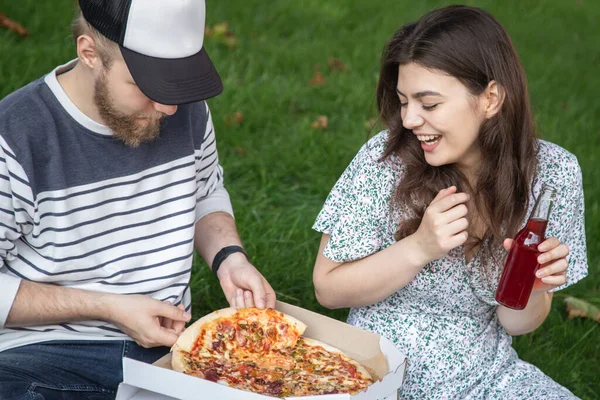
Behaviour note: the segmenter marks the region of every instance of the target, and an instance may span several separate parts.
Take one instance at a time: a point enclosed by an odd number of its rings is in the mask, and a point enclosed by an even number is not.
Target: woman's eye
[[[400,103],[400,107],[402,108],[407,106],[408,104],[408,102],[402,103],[401,101]]]
[[[432,110],[436,108],[438,104],[435,104],[431,105],[423,105],[422,107],[423,109],[428,111]]]

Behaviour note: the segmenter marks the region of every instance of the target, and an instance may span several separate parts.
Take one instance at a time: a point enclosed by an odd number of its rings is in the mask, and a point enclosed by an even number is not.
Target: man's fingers
[[[156,335],[152,340],[157,344],[149,347],[163,346],[167,346],[169,347],[175,344],[179,336],[171,329],[160,328],[156,333]]]
[[[247,308],[251,307],[255,307],[255,304],[253,299],[253,295],[251,291],[246,291],[248,290],[244,291],[244,306]]]
[[[175,332],[179,336],[185,329],[186,322],[182,321],[173,321],[172,324],[172,328]],[[185,312],[185,306],[181,303],[176,307]]]
[[[176,321],[181,321],[188,322],[191,318],[191,314],[179,308],[163,302],[158,302],[156,309],[156,315],[164,317],[169,318]]]
[[[175,321],[171,320],[173,319],[161,317],[161,326],[162,326],[167,329],[172,329]]]
[[[267,281],[265,279],[265,306],[268,308],[274,308],[276,303],[276,296],[275,292]]]
[[[172,328],[175,334],[180,335],[185,329],[185,322],[178,321],[174,321],[176,322],[173,322]]]
[[[266,302],[266,293],[265,288],[263,282],[264,280],[257,270],[256,273],[249,277],[248,282],[249,289],[252,293],[254,303],[257,308],[265,308]]]
[[[241,289],[239,287],[236,291],[235,299],[235,303],[234,307],[239,308],[244,308],[244,301],[243,292],[245,292]]]

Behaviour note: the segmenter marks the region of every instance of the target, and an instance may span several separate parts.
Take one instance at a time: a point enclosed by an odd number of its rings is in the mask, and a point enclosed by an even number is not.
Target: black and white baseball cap
[[[160,104],[173,105],[190,103],[214,97],[222,92],[223,86],[219,76],[203,46],[205,23],[205,0],[79,0],[79,5],[86,20],[103,35],[118,44],[129,70],[137,85],[146,96]]]

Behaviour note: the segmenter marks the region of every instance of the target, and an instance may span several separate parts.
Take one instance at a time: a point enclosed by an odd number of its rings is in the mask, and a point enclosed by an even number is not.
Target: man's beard
[[[127,115],[120,112],[115,108],[108,92],[108,86],[106,73],[102,73],[95,83],[94,102],[106,126],[112,130],[114,136],[121,140],[129,147],[136,148],[143,142],[155,140],[159,135],[161,123],[165,115],[159,112],[154,112],[149,115],[142,115],[138,114],[132,115]],[[139,118],[148,118],[148,123],[141,125],[135,121]]]

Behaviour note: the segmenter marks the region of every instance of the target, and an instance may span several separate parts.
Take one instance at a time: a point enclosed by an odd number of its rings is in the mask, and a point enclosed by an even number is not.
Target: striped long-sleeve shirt
[[[30,343],[52,340],[86,340],[123,339],[127,337],[116,327],[104,321],[88,321],[22,328],[6,328],[4,325],[22,279],[82,289],[123,294],[144,294],[190,308],[189,280],[192,262],[195,223],[207,213],[222,211],[233,215],[229,197],[223,185],[223,171],[218,161],[213,124],[207,104],[203,102],[180,106],[175,114],[166,118],[158,139],[131,149],[112,136],[108,128],[91,120],[72,103],[58,82],[56,74],[74,66],[72,61],[0,101],[0,351]]]

